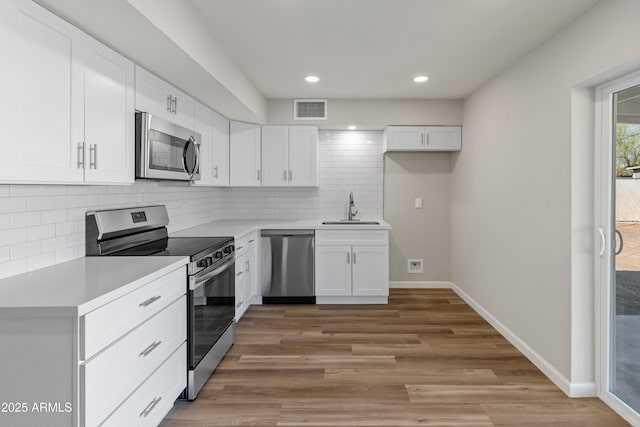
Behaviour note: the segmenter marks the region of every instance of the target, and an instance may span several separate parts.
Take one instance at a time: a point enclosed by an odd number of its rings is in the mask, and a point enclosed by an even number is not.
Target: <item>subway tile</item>
[[[23,212],[27,210],[27,201],[26,197],[7,197],[5,198],[0,198],[0,214],[4,213],[8,213]]]
[[[27,235],[26,228],[18,228],[16,229],[11,229],[0,231],[0,246],[4,246],[22,243],[27,241]]]
[[[55,224],[49,224],[45,225],[42,225],[30,227],[27,228],[27,240],[30,241],[41,240],[50,238],[54,238],[56,232],[55,228]]]
[[[55,253],[47,253],[45,254],[35,255],[27,258],[27,271],[31,271],[50,266],[55,264],[56,259],[55,257]]]
[[[0,264],[10,261],[11,257],[10,246],[4,246],[0,247]]]
[[[10,185],[4,184],[5,185],[0,184],[0,197],[9,197],[10,195]]]
[[[51,224],[63,222],[67,221],[67,209],[60,209],[58,210],[46,210],[41,212],[42,218],[41,217],[42,224]]]
[[[16,228],[27,227],[41,224],[41,212],[32,212],[28,213],[23,213],[11,214],[10,219],[10,228]]]
[[[42,185],[33,185],[15,184],[11,184],[10,187],[10,196],[14,197],[27,196],[37,196],[42,195],[43,187]]]
[[[55,208],[56,196],[41,196],[37,197],[27,197],[27,211],[35,211],[50,210]]]
[[[67,222],[55,224],[56,230],[55,232],[57,237],[58,236],[67,235],[79,232],[79,230],[78,221],[67,221]]]
[[[0,264],[0,279],[20,274],[27,272],[27,262],[26,258],[8,262]]]
[[[68,261],[82,257],[84,254],[82,248],[77,246],[78,247],[74,247],[62,249],[55,252],[55,260],[56,264]]]
[[[0,230],[4,230],[10,228],[10,214],[0,214]]]
[[[45,253],[57,251],[63,249],[67,247],[67,236],[61,236],[42,240],[42,252]]]
[[[40,254],[42,245],[40,241],[35,242],[23,243],[13,245],[12,244],[10,248],[11,252],[11,259],[14,260]]]

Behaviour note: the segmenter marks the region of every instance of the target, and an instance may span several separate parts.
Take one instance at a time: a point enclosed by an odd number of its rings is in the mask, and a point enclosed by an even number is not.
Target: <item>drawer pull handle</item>
[[[139,416],[142,417],[147,417],[161,400],[161,397],[156,397],[158,398],[154,398],[140,414]]]
[[[237,273],[236,272],[236,276],[240,276],[244,273],[242,271]]]
[[[155,350],[162,342],[163,341],[156,341],[150,345],[138,355],[141,357],[145,357]]]
[[[242,303],[241,301],[240,303],[236,304],[236,308],[237,308],[241,307]]]
[[[254,239],[251,239],[251,241],[250,239],[248,243],[253,243],[254,241]]]
[[[154,296],[150,298],[139,304],[139,307],[143,308],[148,306],[155,302],[161,298],[161,296]]]
[[[236,251],[239,251],[243,249],[243,246],[238,246],[237,248],[236,246]]]

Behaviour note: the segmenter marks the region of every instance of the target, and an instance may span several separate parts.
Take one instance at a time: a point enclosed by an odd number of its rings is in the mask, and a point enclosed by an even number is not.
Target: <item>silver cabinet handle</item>
[[[250,271],[249,265],[249,261],[248,260],[245,262],[246,268],[246,272],[249,273]]]
[[[289,169],[289,181],[292,181],[292,169]]]
[[[97,169],[97,145],[95,144],[90,144],[89,147],[89,158],[90,156],[89,163],[89,168],[92,169]]]
[[[345,254],[347,255],[347,264],[350,264],[350,253]]]
[[[257,171],[257,181],[260,181],[261,179],[261,172],[259,168]]]
[[[175,101],[174,105],[174,109],[173,113],[177,115],[178,99],[176,96],[174,99]]]
[[[240,302],[236,304],[236,308],[237,308],[241,307],[242,303],[243,302]]]
[[[430,140],[429,133],[427,133],[427,135],[426,142],[428,146],[430,142]]]
[[[167,108],[166,106],[167,112],[169,112],[170,114],[171,110],[172,101],[172,97],[171,95],[167,95]]]
[[[353,263],[355,266],[356,262],[356,253],[354,250],[353,255]]]
[[[425,133],[421,134],[421,145],[424,146],[424,134]]]
[[[146,418],[152,411],[161,400],[161,397],[157,397],[152,400],[139,415],[140,417],[144,417]]]
[[[171,105],[169,113],[176,114],[177,108],[177,97],[170,96],[171,98]]]
[[[238,246],[237,248],[236,246],[236,251],[239,251],[243,249],[243,246]]]
[[[287,173],[286,169],[284,170],[283,171],[283,180],[286,181],[287,179]]]
[[[150,298],[139,304],[139,307],[143,308],[146,307],[162,298],[160,297],[162,296],[158,295]]]
[[[85,143],[80,141],[77,145],[77,168],[82,169],[84,168],[85,162],[85,151],[84,146],[85,148]]]
[[[162,342],[163,341],[155,341],[141,352],[140,354],[139,352],[139,357],[145,357],[155,350]]]
[[[216,178],[217,180],[218,176],[218,166],[215,166],[214,169],[214,178]]]
[[[237,275],[238,277],[242,275],[243,274],[242,270],[241,272],[236,273],[236,277]]]
[[[248,241],[248,243],[252,243],[256,240],[252,239]]]

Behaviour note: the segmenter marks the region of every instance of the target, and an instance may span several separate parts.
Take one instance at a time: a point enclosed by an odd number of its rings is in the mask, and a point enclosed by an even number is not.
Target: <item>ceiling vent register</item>
[[[294,99],[294,120],[327,120],[327,99]]]

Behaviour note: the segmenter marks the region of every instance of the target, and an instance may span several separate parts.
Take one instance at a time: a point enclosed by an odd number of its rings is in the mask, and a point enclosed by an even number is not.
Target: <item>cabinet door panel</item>
[[[89,40],[83,54],[83,62],[86,66],[84,75],[85,137],[86,162],[85,167],[85,181],[92,183],[134,183],[133,159],[134,145],[134,64],[130,61],[103,45],[93,40]]]
[[[229,186],[229,120],[218,114],[214,110],[213,115],[213,133],[212,154],[213,176],[213,184],[216,186]]]
[[[3,123],[3,141],[0,147],[0,181],[42,182],[46,181],[69,182],[82,182],[84,171],[77,165],[78,153],[77,146],[83,139],[73,139],[72,125],[83,127],[77,120],[82,113],[81,98],[79,104],[71,95],[82,86],[72,86],[72,77],[75,70],[73,59],[77,41],[82,35],[78,30],[31,2],[6,0],[0,3],[0,54],[2,58],[2,86],[3,100],[0,104],[0,113]]]
[[[200,172],[200,179],[194,182],[194,185],[200,185],[209,186],[213,184],[213,162],[212,158],[213,130],[213,111],[198,101],[195,105],[195,125],[194,130],[201,135],[200,158],[199,168]]]
[[[289,141],[289,185],[296,186],[318,186],[318,181],[317,161],[318,145],[318,129],[314,126],[290,126]]]
[[[167,120],[172,120],[172,115],[170,112],[171,107],[169,98],[170,94],[166,83],[149,72],[137,66],[135,68],[135,106],[136,110],[150,113]]]
[[[428,150],[447,151],[456,151],[461,149],[461,127],[430,126],[425,128],[427,135],[427,142],[426,147]]]
[[[262,126],[262,186],[285,186],[289,185],[288,165],[289,165],[289,126]]]
[[[316,296],[347,296],[351,295],[351,250],[350,246],[316,246],[315,251],[315,278]]]
[[[195,104],[195,100],[191,97],[183,92],[173,87],[170,87],[170,92],[173,97],[173,113],[170,121],[188,129],[194,129]]]
[[[363,296],[388,295],[388,250],[386,246],[353,246],[352,251],[353,283],[353,296]]]
[[[260,186],[260,126],[248,123],[232,121],[230,125],[230,186]]]
[[[386,128],[387,148],[389,150],[420,150],[425,148],[424,127],[422,126],[390,126]]]

